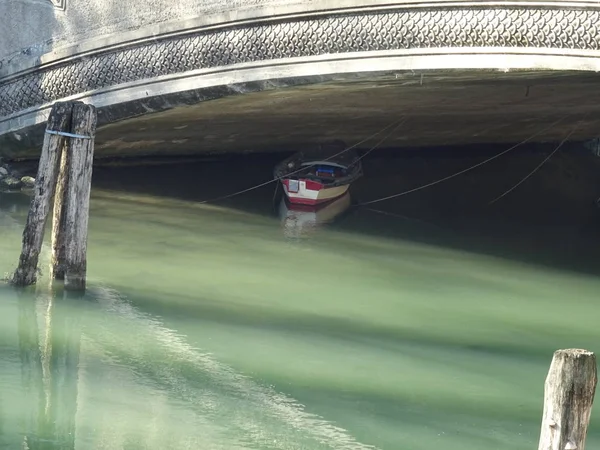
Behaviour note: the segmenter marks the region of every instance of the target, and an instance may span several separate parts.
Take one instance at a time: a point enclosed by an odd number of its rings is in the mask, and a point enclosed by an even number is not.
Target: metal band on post
[[[69,137],[73,138],[86,139],[92,139],[92,137],[83,135],[75,134],[67,132],[50,130],[49,130],[44,131],[48,134]]]

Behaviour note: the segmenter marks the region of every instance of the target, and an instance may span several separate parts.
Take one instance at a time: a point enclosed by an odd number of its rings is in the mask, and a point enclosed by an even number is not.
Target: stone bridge
[[[12,157],[33,157],[38,153],[45,121],[54,100],[76,99],[95,104],[99,109],[98,155],[175,154],[293,149],[327,139],[342,139],[352,144],[373,137],[363,144],[371,147],[388,132],[372,135],[395,123],[403,123],[382,146],[436,145],[440,144],[561,140],[568,135],[575,140],[598,136],[600,104],[600,5],[597,1],[333,0],[56,0],[2,0],[0,12],[0,153]]]

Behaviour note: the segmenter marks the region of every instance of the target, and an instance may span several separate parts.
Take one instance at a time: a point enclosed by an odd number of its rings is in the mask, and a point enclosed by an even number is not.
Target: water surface
[[[225,176],[218,165],[206,165],[191,184],[189,173],[170,169],[98,169],[91,208],[88,260],[89,288],[85,298],[67,298],[43,276],[35,288],[19,291],[0,284],[0,445],[4,448],[54,449],[464,449],[536,449],[539,433],[544,379],[555,348],[581,347],[596,351],[600,336],[596,315],[600,279],[588,271],[536,262],[502,250],[504,240],[484,245],[481,238],[460,235],[430,221],[413,220],[354,207],[323,227],[296,220],[286,228],[272,185],[237,198],[212,204],[198,202],[264,180],[265,173],[237,166],[238,177]],[[0,273],[14,270],[29,199],[14,194],[0,197]],[[594,413],[587,447],[600,446],[600,423]],[[43,250],[42,272],[47,272],[48,243]],[[223,183],[209,177],[216,172]]]

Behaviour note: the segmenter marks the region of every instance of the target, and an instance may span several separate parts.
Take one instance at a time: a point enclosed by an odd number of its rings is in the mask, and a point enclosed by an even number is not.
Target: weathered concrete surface
[[[471,73],[428,72],[420,74],[348,79],[227,96],[219,99],[197,103],[195,97],[188,99],[192,104],[156,113],[143,115],[114,123],[106,118],[96,137],[96,157],[155,155],[188,155],[230,152],[285,151],[297,149],[330,139],[344,139],[349,145],[359,142],[404,118],[401,127],[381,143],[380,147],[392,147],[478,143],[509,143],[531,138],[531,141],[559,141],[570,135],[571,140],[581,140],[596,136],[600,127],[600,80],[595,74],[577,73]],[[12,141],[0,138],[0,147],[15,157],[36,157],[40,150],[34,145],[26,145],[27,139]],[[365,141],[359,148],[368,149],[388,134],[391,129]]]
[[[349,145],[359,142],[404,118],[406,122],[380,145],[392,147],[493,142],[498,143],[518,142],[539,133],[532,141],[560,141],[572,132],[570,139],[584,139],[596,135],[600,129],[600,79],[594,74],[556,74],[542,78],[531,74],[453,73],[423,73],[393,77],[326,83],[233,96],[120,122],[106,127],[99,132],[97,150],[106,155],[123,155],[141,152],[153,154],[190,154],[198,152],[287,151],[329,139],[344,139]],[[390,129],[359,146],[368,149],[390,133]]]
[[[596,78],[566,71],[600,71],[600,5],[595,2],[448,2],[444,0],[419,4],[405,0],[270,0],[222,1],[96,0],[6,0],[0,4],[0,29],[15,39],[0,39],[0,155],[35,156],[41,142],[42,126],[54,101],[72,98],[97,105],[101,126],[99,138],[106,140],[98,155],[135,153],[136,149],[149,153],[181,153],[290,147],[333,137],[354,141],[374,133],[400,115],[408,115],[410,131],[392,140],[392,144],[433,144],[519,140],[566,114],[560,126],[550,126],[535,139],[561,139],[564,131],[580,119],[571,113],[591,112],[572,137],[583,138],[597,136]],[[145,133],[138,132],[146,120],[151,125]]]

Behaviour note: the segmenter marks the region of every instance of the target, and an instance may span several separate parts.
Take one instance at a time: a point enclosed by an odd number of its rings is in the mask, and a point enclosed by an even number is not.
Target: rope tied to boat
[[[366,202],[358,203],[354,206],[363,206],[372,204],[407,195],[441,183],[447,181],[484,165],[502,156],[528,142],[540,134],[552,128],[569,116],[567,115],[557,120],[547,127],[540,130],[524,140],[497,154],[481,162],[455,173],[431,182],[405,191],[395,194],[372,200]]]
[[[381,134],[386,130],[392,128],[395,124],[394,132],[406,119],[405,115],[401,119],[394,121],[379,131],[373,134],[351,146],[339,152],[324,159],[324,161],[327,161],[354,149],[360,145]],[[270,180],[230,194],[199,202],[199,204],[204,204],[230,198],[259,188],[281,180],[282,177],[276,177]],[[306,168],[316,166],[313,163],[312,165],[304,166],[297,170],[287,173],[286,176],[295,174],[305,170]],[[368,151],[369,152],[371,151],[379,145],[393,133],[393,131]]]

